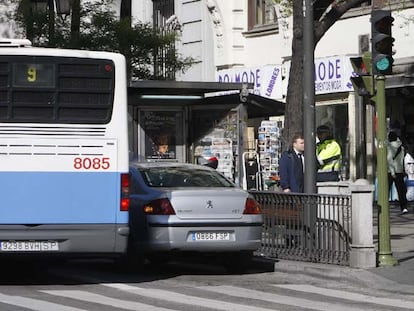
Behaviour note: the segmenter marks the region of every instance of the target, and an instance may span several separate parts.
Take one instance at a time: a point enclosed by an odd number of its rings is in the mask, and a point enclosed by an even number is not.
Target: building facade
[[[193,66],[184,73],[177,73],[176,80],[181,81],[250,83],[258,106],[270,106],[285,101],[289,78],[293,24],[290,10],[272,0],[141,0],[131,2],[132,19],[153,23],[179,33],[180,39],[176,46],[178,53],[195,59]],[[344,150],[344,178],[353,180],[363,177],[373,180],[375,176],[375,107],[356,94],[349,79],[353,71],[349,58],[370,51],[370,40],[371,26],[370,22],[371,4],[350,10],[332,26],[318,43],[315,52],[315,75],[316,125],[327,124],[331,126],[335,135],[339,139]],[[390,9],[395,20],[392,30],[395,39],[393,75],[387,77],[386,83],[387,107],[387,118],[389,128],[398,126],[405,141],[410,144],[414,135],[414,85],[413,70],[414,56],[412,50],[414,43],[414,1],[388,1],[385,9]],[[247,133],[244,137],[246,149],[256,149],[261,131],[261,122],[266,121],[258,115],[247,121]],[[2,36],[13,36],[15,27],[9,23],[0,23]],[[191,146],[182,146],[183,160],[190,161],[187,150]],[[114,0],[114,8],[120,8],[121,0]],[[275,124],[282,129],[282,119],[278,119]],[[183,123],[189,122],[184,116]]]
[[[192,56],[198,62],[187,72],[177,77],[177,80],[192,81],[253,82],[255,95],[283,102],[286,96],[292,44],[292,18],[289,9],[277,4],[272,0],[157,0],[133,2],[133,10],[139,18],[151,18],[151,2],[174,3],[174,21],[180,25],[181,40],[178,44],[178,51],[184,55]],[[315,52],[315,70],[316,126],[324,123],[332,126],[335,136],[339,139],[344,150],[344,165],[347,169],[343,176],[353,180],[363,177],[373,180],[375,173],[374,161],[375,157],[375,107],[368,104],[354,92],[350,79],[353,70],[349,58],[369,52],[371,27],[370,21],[371,5],[366,5],[350,10],[332,26],[318,43]],[[414,1],[389,1],[384,9],[391,9],[394,20],[392,31],[394,39],[394,74],[386,78],[388,127],[400,126],[404,141],[410,143],[414,133],[414,95],[413,64],[414,56],[411,48],[414,44]]]

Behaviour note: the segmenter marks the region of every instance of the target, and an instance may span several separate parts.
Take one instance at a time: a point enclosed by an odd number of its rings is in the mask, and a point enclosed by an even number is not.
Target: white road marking
[[[275,311],[275,308],[270,309],[258,307],[251,306],[247,306],[243,304],[232,303],[213,299],[203,298],[187,295],[182,294],[171,291],[165,290],[144,288],[118,283],[110,283],[106,284],[101,285],[129,292],[135,294],[156,299],[160,299],[166,301],[195,306],[205,307],[209,308],[213,308],[217,310],[226,310],[249,311],[268,311],[270,310]]]
[[[387,307],[396,307],[414,310],[412,301],[403,300],[391,298],[385,298],[366,295],[346,291],[329,289],[308,285],[284,285],[272,284],[275,288],[287,289],[302,293],[317,294],[323,296],[341,299],[343,301],[333,302],[323,301],[323,298],[304,298],[280,294],[247,289],[242,287],[228,286],[205,286],[193,287],[197,289],[229,296],[273,303],[277,305],[286,305],[301,308],[307,307],[313,310],[332,311],[354,311],[358,310],[369,311],[379,309],[374,306],[370,309],[368,305],[361,306],[360,303],[368,304],[369,303]],[[228,302],[224,301],[225,298],[212,299],[178,293],[171,290],[167,290],[141,287],[128,285],[123,283],[100,283],[101,286],[112,288],[130,293],[136,295],[185,305],[205,307],[220,310],[257,311],[263,311],[276,310],[273,308],[269,309],[255,306]],[[132,310],[159,311],[172,310],[131,301],[115,299],[100,295],[86,292],[68,290],[64,291],[57,290],[55,291],[43,291],[53,295],[65,297]]]
[[[42,311],[86,311],[88,310],[73,307],[65,306],[58,304],[41,300],[30,298],[19,296],[0,294],[0,303],[4,303],[7,304],[26,308],[31,310]]]
[[[105,296],[97,294],[84,291],[74,290],[45,290],[41,292],[43,292],[51,295],[63,297],[88,302],[124,309],[138,311],[170,311],[176,309],[158,307],[147,304],[136,302],[118,299],[112,298]]]

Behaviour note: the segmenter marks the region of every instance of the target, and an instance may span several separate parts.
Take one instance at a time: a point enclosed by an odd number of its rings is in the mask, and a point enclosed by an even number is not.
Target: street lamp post
[[[70,14],[71,7],[72,1],[70,0],[55,0],[56,8],[56,12],[57,14],[66,15]]]
[[[48,30],[49,42],[49,46],[55,47],[55,18],[54,1],[52,0],[48,0]]]
[[[303,66],[304,70],[303,81],[303,129],[305,142],[305,170],[304,189],[306,193],[317,193],[316,184],[315,141],[315,98],[314,55],[314,22],[313,5],[311,0],[304,0],[303,15]],[[305,216],[304,214],[305,222],[309,229],[309,239],[306,240],[307,247],[312,247],[315,242],[315,232],[316,224],[317,206],[307,201],[304,208]]]
[[[31,0],[31,6],[33,11],[38,12],[43,12],[47,11],[48,15],[48,26],[49,46],[55,46],[55,14],[62,15],[66,15],[70,14],[70,9],[72,0]],[[56,6],[56,11],[55,9]]]
[[[315,78],[314,74],[315,70],[314,59],[314,22],[313,5],[311,0],[305,0],[303,10],[303,56],[303,66],[304,70],[303,83],[304,87],[303,96],[303,128],[305,143],[305,173],[304,187],[306,193],[316,193],[316,173],[315,150],[316,146],[315,127]]]

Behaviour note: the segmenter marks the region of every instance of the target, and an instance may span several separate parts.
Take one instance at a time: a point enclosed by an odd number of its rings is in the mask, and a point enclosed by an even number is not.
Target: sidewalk
[[[399,265],[393,266],[384,266],[366,269],[360,269],[343,266],[284,260],[277,261],[274,266],[275,272],[279,272],[304,276],[321,278],[327,280],[339,280],[355,284],[356,283],[374,288],[383,289],[411,294],[414,292],[414,204],[409,206],[409,213],[401,216],[399,206],[390,203],[390,228],[391,248],[392,256],[398,261]],[[374,244],[377,252],[378,250],[378,211],[375,206],[373,213],[373,222]]]
[[[369,271],[393,281],[414,286],[414,204],[409,205],[409,213],[404,215],[400,215],[400,209],[398,205],[391,203],[390,206],[390,224],[391,246],[392,255],[400,264],[396,266],[385,266],[369,269]],[[377,208],[374,208],[374,217],[373,221],[374,229],[374,243],[378,251],[378,212]]]

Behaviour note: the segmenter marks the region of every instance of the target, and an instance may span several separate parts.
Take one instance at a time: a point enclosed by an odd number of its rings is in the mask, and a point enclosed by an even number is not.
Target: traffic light
[[[391,35],[391,30],[394,19],[391,15],[391,11],[387,10],[372,10],[371,15],[371,34],[372,56],[372,64],[373,74],[382,75],[387,75],[392,74],[392,66],[393,62],[392,51],[393,43],[395,40]]]
[[[374,84],[373,77],[371,71],[372,66],[371,63],[371,56],[368,52],[368,54],[361,57],[351,57],[350,60],[354,71],[351,78],[350,78],[354,88],[358,93],[358,95],[363,96],[374,96]]]

